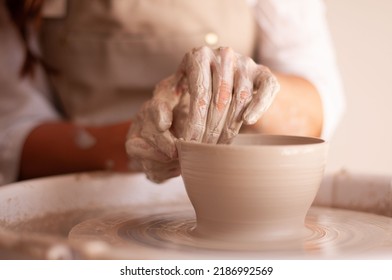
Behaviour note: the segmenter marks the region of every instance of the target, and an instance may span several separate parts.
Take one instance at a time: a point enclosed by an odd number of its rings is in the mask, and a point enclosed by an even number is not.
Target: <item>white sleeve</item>
[[[259,44],[258,53],[259,63],[266,65],[272,70],[303,77],[310,81],[318,90],[323,104],[323,113],[324,119],[323,124],[322,137],[326,139],[331,138],[345,110],[345,99],[331,39],[326,18],[325,4],[320,0],[258,0],[254,7],[259,30]]]
[[[49,94],[40,87],[38,81],[42,77],[42,73],[36,73],[35,78],[20,78],[19,72],[24,56],[24,52],[21,41],[17,35],[16,31],[3,7],[3,0],[0,4],[0,107],[0,185],[6,184],[16,180],[18,175],[20,156],[26,137],[33,128],[44,121],[56,120],[60,117],[51,103]]]

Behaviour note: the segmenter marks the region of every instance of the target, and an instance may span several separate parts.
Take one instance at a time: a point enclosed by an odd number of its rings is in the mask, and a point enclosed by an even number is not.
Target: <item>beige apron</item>
[[[206,45],[213,47],[222,46],[230,46],[236,51],[245,55],[252,56],[255,43],[255,24],[251,10],[246,1],[238,0],[191,0],[69,0],[64,15],[45,19],[41,36],[43,56],[47,64],[55,70],[49,73],[52,84],[61,101],[66,116],[80,124],[99,124],[115,122],[131,118],[143,102],[150,97],[154,86],[157,82],[175,72],[185,53],[195,47]]]

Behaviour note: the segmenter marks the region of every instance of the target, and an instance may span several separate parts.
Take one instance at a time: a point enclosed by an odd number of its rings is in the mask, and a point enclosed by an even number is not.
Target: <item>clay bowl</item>
[[[306,231],[304,223],[306,215],[318,191],[323,175],[327,157],[327,143],[323,140],[316,138],[289,136],[278,136],[255,134],[237,135],[234,142],[230,145],[214,145],[178,140],[177,145],[182,176],[187,193],[196,213],[197,224],[194,234],[207,238],[229,241],[244,242],[266,241],[275,240],[302,239]]]

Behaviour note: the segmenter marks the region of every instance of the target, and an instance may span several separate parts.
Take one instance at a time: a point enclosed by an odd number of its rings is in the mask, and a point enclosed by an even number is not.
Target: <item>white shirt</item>
[[[322,137],[326,139],[330,139],[344,112],[345,102],[332,44],[325,15],[325,6],[321,0],[247,0],[253,9],[258,25],[259,40],[258,49],[258,56],[261,63],[267,66],[272,70],[304,77],[314,84],[320,94],[323,104],[324,119]],[[0,150],[0,185],[15,181],[17,177],[20,157],[24,142],[32,129],[41,123],[61,119],[60,115],[56,110],[42,70],[33,78],[26,78],[21,81],[18,74],[24,55],[20,40],[4,8],[0,7]]]

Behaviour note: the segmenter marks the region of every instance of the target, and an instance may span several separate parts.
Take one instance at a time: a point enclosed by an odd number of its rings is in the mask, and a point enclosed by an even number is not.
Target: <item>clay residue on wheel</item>
[[[89,210],[83,209],[75,210],[64,212],[57,213],[47,214],[43,216],[35,218],[21,222],[8,225],[3,223],[4,225],[0,224],[1,227],[6,228],[13,231],[17,233],[37,233],[57,235],[63,237],[67,237],[70,230],[76,225],[88,219],[91,219],[100,215],[106,211],[102,209]]]

